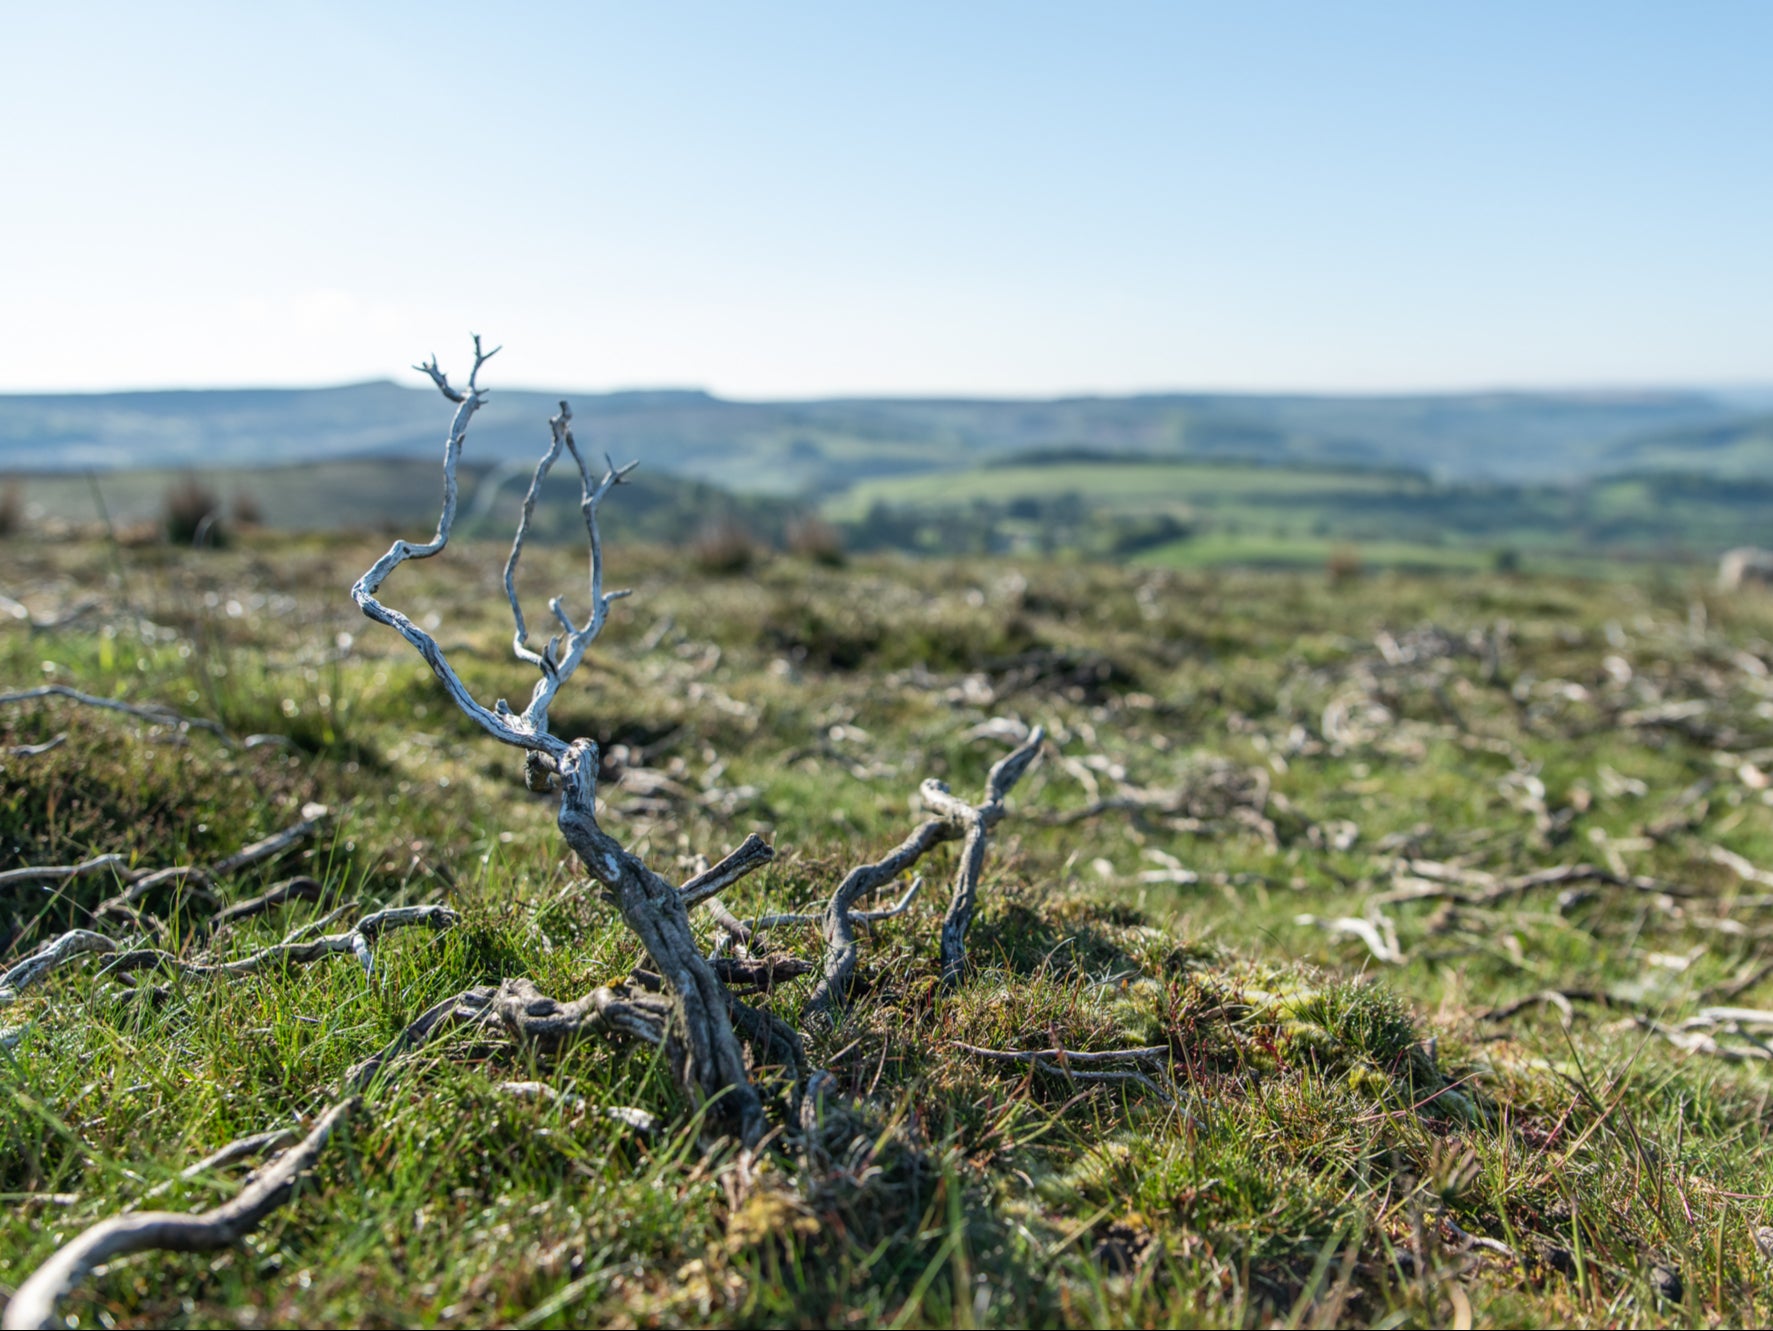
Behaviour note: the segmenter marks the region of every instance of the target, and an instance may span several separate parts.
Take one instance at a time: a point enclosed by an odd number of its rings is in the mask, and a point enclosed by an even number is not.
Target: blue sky
[[[99,5],[9,5],[1,73],[0,391],[329,382],[395,376],[429,350],[458,357],[470,327],[506,344],[496,381],[577,389],[696,384],[742,398],[867,392],[1047,394],[1152,389],[1397,389],[1773,382],[1773,3],[1283,4],[505,4]]]

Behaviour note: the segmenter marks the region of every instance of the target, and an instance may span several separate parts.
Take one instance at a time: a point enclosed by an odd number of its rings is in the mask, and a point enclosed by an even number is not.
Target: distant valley
[[[852,549],[892,548],[928,554],[1041,553],[1182,566],[1347,564],[1448,569],[1532,565],[1603,572],[1634,563],[1687,564],[1744,541],[1773,542],[1773,392],[1509,393],[1391,396],[1177,394],[1037,400],[858,399],[744,403],[683,390],[572,395],[578,439],[592,452],[643,463],[625,515],[610,518],[635,538],[679,543],[716,524],[747,529],[765,544],[779,544],[801,514],[821,513]],[[376,383],[314,390],[230,390],[0,397],[0,476],[18,476],[31,513],[77,524],[97,519],[101,502],[115,522],[153,522],[168,488],[186,471],[275,527],[318,529],[424,523],[437,505],[437,460],[449,410],[433,391]],[[503,389],[477,415],[464,464],[464,534],[508,531],[559,395]],[[569,537],[577,519],[564,475],[550,497],[565,503],[536,535]]]

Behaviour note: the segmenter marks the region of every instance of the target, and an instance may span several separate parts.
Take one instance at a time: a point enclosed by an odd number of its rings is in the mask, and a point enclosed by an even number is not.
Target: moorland
[[[286,1204],[243,1242],[213,1254],[140,1256],[103,1267],[64,1304],[80,1325],[1463,1325],[1765,1324],[1772,1177],[1765,1153],[1773,997],[1773,601],[1754,589],[1721,596],[1702,566],[1667,562],[1587,577],[1554,568],[1388,571],[1376,560],[1262,569],[1032,557],[763,552],[722,561],[617,535],[623,490],[610,499],[610,578],[634,589],[556,706],[556,730],[599,741],[606,826],[668,877],[687,877],[758,832],[777,858],[721,898],[737,916],[820,907],[839,876],[905,837],[923,777],[969,791],[1032,724],[1049,737],[992,840],[962,984],[942,986],[932,942],[955,852],[937,851],[922,896],[869,928],[855,1001],[807,1047],[872,1135],[837,1186],[781,1139],[772,1184],[736,1194],[658,1051],[642,1042],[591,1038],[554,1053],[475,1029],[444,1036],[362,1087],[363,1102]],[[204,1209],[236,1193],[249,1160],[204,1162],[226,1143],[312,1124],[359,1067],[450,994],[516,976],[564,999],[635,974],[645,959],[560,843],[550,796],[527,791],[518,759],[471,726],[404,642],[361,616],[345,592],[386,538],[262,531],[204,550],[39,529],[0,543],[3,687],[56,684],[169,711],[126,715],[52,696],[0,706],[0,928],[9,967],[73,927],[217,966],[392,906],[447,906],[449,927],[382,934],[367,973],[349,952],[248,972],[103,973],[104,957],[78,957],[16,989],[0,1012],[0,1281],[11,1291],[66,1239],[125,1208]],[[511,659],[500,544],[463,540],[389,584],[481,696],[518,695],[532,678]],[[583,601],[584,555],[565,545],[532,550],[525,587]],[[1087,1064],[977,1052],[1159,1050],[1134,1078],[1091,1080]],[[798,1023],[810,981],[795,978],[752,999]],[[818,957],[818,928],[799,923],[772,936],[784,957]],[[121,858],[57,882],[14,872]],[[315,888],[276,903],[266,889],[299,877]],[[239,851],[298,828],[250,863]]]

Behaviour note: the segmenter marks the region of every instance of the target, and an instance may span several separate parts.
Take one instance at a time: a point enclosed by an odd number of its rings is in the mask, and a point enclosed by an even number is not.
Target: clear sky
[[[470,328],[505,343],[496,381],[575,389],[692,384],[742,398],[870,392],[1047,394],[1150,389],[1388,389],[1773,382],[1773,2],[1726,3],[1142,3],[498,3],[104,4],[11,0],[0,13],[0,391],[333,382],[395,376],[429,350],[459,361]]]

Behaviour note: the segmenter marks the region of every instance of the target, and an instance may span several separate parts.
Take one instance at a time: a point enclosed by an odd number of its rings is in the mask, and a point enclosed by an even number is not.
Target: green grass
[[[670,552],[614,545],[610,578],[635,590],[555,709],[558,730],[591,735],[669,781],[604,785],[607,827],[667,876],[760,831],[781,858],[728,895],[739,916],[824,900],[844,870],[897,844],[925,775],[972,791],[1004,746],[968,733],[994,716],[1048,725],[1055,748],[1017,789],[990,856],[966,984],[944,994],[932,954],[952,852],[938,854],[923,901],[866,940],[863,993],[847,1020],[808,1044],[879,1134],[883,1172],[860,1189],[817,1186],[788,1155],[736,1210],[664,1066],[643,1048],[591,1041],[555,1059],[477,1036],[444,1041],[404,1077],[383,1083],[292,1204],[232,1252],[117,1262],[67,1304],[82,1325],[1054,1325],[1447,1324],[1464,1301],[1485,1324],[1765,1324],[1765,1065],[1681,1050],[1662,1033],[1710,1006],[1773,1007],[1768,891],[1717,860],[1715,846],[1773,868],[1773,601],[1718,597],[1678,573],[1590,580],[1448,572],[1426,577],[867,558],[839,571],[777,557],[743,578],[707,579]],[[566,860],[547,799],[524,791],[517,762],[458,716],[404,645],[358,616],[344,589],[379,551],[365,540],[258,538],[221,553],[42,542],[0,544],[0,582],[42,614],[86,594],[106,603],[68,629],[0,628],[0,686],[57,680],[291,737],[289,745],[239,749],[56,702],[0,709],[0,870],[119,851],[146,865],[212,860],[291,821],[309,799],[336,810],[325,837],[219,886],[230,901],[303,871],[365,905],[445,900],[464,916],[454,931],[389,935],[370,978],[346,958],[230,984],[187,980],[132,994],[75,961],[0,1011],[0,1025],[26,1028],[0,1062],[0,1282],[12,1288],[64,1238],[129,1203],[197,1209],[233,1192],[242,1171],[185,1181],[178,1171],[235,1136],[290,1124],[330,1102],[344,1073],[432,1002],[469,985],[522,974],[563,1000],[627,974],[639,951]],[[521,697],[492,546],[467,545],[391,578],[386,598],[436,629],[477,694]],[[955,1047],[1042,1048],[1056,1039],[1074,1050],[1167,1044],[1178,1101],[980,1062]],[[1673,895],[1590,881],[1479,903],[1379,899],[1435,872],[1507,875],[1584,861],[1661,881]],[[0,888],[7,960],[89,915],[116,884],[87,880],[57,892]],[[494,1089],[527,1078],[664,1118],[659,1138]],[[544,548],[525,572],[528,596],[580,586],[580,556]],[[306,904],[243,925],[219,947],[237,956],[318,915]],[[1395,934],[1400,962],[1302,918],[1367,918]],[[173,947],[200,932],[205,911],[151,900]],[[1567,1025],[1550,1003],[1485,1015],[1550,987],[1576,995]],[[768,1002],[797,1023],[806,988],[784,986]],[[1513,1249],[1462,1251],[1461,1231]],[[815,957],[810,930],[776,944]],[[67,733],[49,753],[9,752]]]

